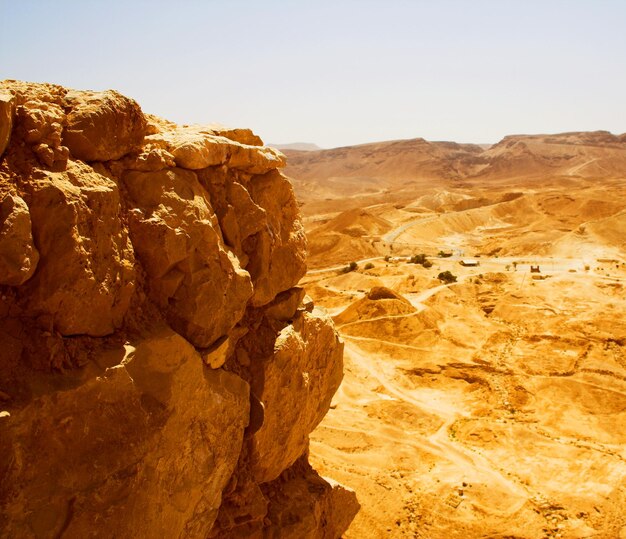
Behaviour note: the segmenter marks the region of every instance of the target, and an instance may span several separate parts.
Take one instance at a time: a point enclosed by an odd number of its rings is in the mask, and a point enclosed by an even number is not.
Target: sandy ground
[[[432,221],[455,222],[468,216],[444,214],[424,224],[419,217],[408,224],[397,219],[384,240],[397,243],[393,254],[363,257],[356,272],[341,273],[341,265],[328,258],[328,269],[313,270],[302,280],[310,295],[333,315],[345,344],[345,378],[328,415],[311,437],[311,458],[317,469],[356,490],[363,508],[347,533],[346,538],[404,537],[443,538],[626,538],[626,318],[626,267],[620,246],[589,240],[590,250],[561,245],[545,254],[533,252],[527,223],[518,223],[508,241],[525,246],[525,254],[502,256],[480,255],[478,267],[462,267],[459,260],[485,241],[492,241],[494,228],[485,228],[484,219],[472,222],[464,232],[449,226],[432,229]],[[428,252],[424,237],[434,245],[446,245],[455,255],[449,258],[430,257],[434,265],[428,269],[397,256],[402,241]],[[381,285],[399,293],[400,299],[368,300],[367,291]],[[443,286],[436,276],[449,269],[459,282]],[[530,265],[540,265],[541,274],[530,274]]]

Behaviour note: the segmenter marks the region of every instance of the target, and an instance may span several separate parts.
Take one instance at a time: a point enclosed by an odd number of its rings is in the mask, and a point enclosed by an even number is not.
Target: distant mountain
[[[270,143],[266,145],[275,148],[279,150],[284,150],[307,151],[319,151],[323,149],[313,143],[299,142],[294,143],[280,144]]]
[[[322,267],[331,261],[339,263],[398,253],[413,254],[419,251],[401,251],[403,242],[418,246],[424,252],[437,252],[439,244],[452,244],[461,238],[477,253],[498,253],[502,256],[521,256],[527,253],[561,256],[601,253],[605,258],[619,256],[626,251],[624,236],[626,212],[623,202],[626,176],[626,134],[614,135],[605,131],[533,135],[511,135],[490,146],[427,141],[423,139],[397,140],[308,152],[285,150],[287,160],[286,173],[292,179],[308,237],[310,267]]]
[[[475,162],[484,150],[477,145],[448,142],[430,142],[420,138],[414,139],[389,141],[315,151],[284,150],[287,160],[286,174],[291,178],[299,201],[309,203],[315,201],[325,206],[329,200],[344,199],[346,205],[343,209],[362,206],[360,198],[364,196],[382,201],[389,201],[388,192],[397,193],[410,184],[414,187],[426,185],[444,179],[448,182],[458,181],[462,176],[461,170],[470,166],[463,161]],[[303,212],[318,212],[318,208],[307,206]]]
[[[598,179],[623,178],[626,170],[626,134],[614,135],[606,131],[573,132],[550,135],[509,135],[483,152],[480,157],[481,163],[477,163],[467,173],[476,177],[495,179],[509,179],[517,177],[532,178],[562,177]]]
[[[286,173],[292,178],[296,192],[301,202],[309,203],[315,201],[325,204],[330,200],[344,199],[345,209],[364,206],[361,197],[368,197],[371,203],[394,200],[399,192],[417,191],[427,187],[450,188],[455,186],[497,181],[506,183],[521,178],[526,182],[553,179],[601,179],[624,178],[626,169],[626,134],[614,135],[606,131],[574,132],[549,135],[512,135],[491,146],[448,142],[430,142],[421,138],[373,143],[316,151],[284,150],[288,159]]]

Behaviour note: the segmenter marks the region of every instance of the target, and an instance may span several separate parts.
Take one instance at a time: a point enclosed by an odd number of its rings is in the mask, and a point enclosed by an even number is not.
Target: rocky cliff
[[[6,81],[0,84],[0,531],[1,537],[186,537],[252,537],[339,538],[359,508],[354,493],[317,475],[307,463],[308,435],[322,419],[341,380],[343,347],[328,316],[315,308],[296,285],[305,272],[305,238],[292,188],[280,171],[285,159],[248,130],[205,126],[180,126],[143,113],[136,102],[115,92],[72,91],[58,86]]]

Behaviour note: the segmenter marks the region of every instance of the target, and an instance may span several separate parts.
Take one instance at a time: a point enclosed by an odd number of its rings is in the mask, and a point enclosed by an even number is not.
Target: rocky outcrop
[[[237,257],[228,250],[221,237],[219,225],[206,194],[194,173],[188,170],[174,168],[155,172],[131,171],[123,175],[123,181],[130,198],[129,226],[133,245],[148,275],[150,293],[167,317],[172,326],[196,346],[208,347],[231,330],[242,316],[253,292],[249,273],[241,268]]]
[[[82,537],[93,534],[103,525],[102,536],[126,537],[131,529],[133,537],[202,537],[209,533],[221,502],[221,493],[236,466],[249,411],[248,385],[236,375],[220,370],[206,370],[192,345],[168,328],[164,327],[138,339],[95,354],[94,365],[112,365],[98,374],[87,366],[71,391],[49,391],[16,410],[4,422],[11,436],[7,487],[9,496],[2,500],[7,528],[13,536],[53,536]]]
[[[17,195],[6,194],[0,202],[0,284],[16,286],[21,285],[33,275],[39,259],[39,254],[34,245],[32,234],[30,214],[26,203]]]
[[[2,155],[8,145],[13,124],[14,104],[14,98],[12,94],[3,92],[0,91],[0,157]]]
[[[283,472],[278,479],[263,486],[263,491],[271,501],[268,508],[268,519],[270,523],[265,535],[269,537],[279,537],[285,539],[332,539],[340,536],[349,525],[359,508],[354,493],[331,480],[320,477],[310,466],[305,455],[290,468]]]
[[[308,465],[308,435],[322,419],[342,378],[342,345],[328,316],[317,310],[296,285],[305,272],[305,237],[291,186],[280,171],[285,159],[248,130],[208,126],[181,126],[144,114],[135,102],[115,92],[81,92],[54,86],[6,81],[0,84],[0,493],[0,537],[340,537],[359,508],[354,493],[318,476]]]
[[[84,161],[106,161],[118,159],[140,146],[146,133],[146,121],[138,104],[114,91],[98,92],[78,92],[70,91],[65,96],[66,107],[70,109],[64,120],[63,141],[73,156]]]
[[[251,438],[250,464],[255,478],[260,484],[273,480],[294,463],[308,449],[308,435],[322,419],[330,407],[330,399],[339,386],[342,376],[342,348],[328,316],[317,312],[298,311],[294,316],[293,322],[287,325],[278,333],[271,356],[257,359],[251,363],[251,390],[264,407],[264,421]]]
[[[122,222],[119,188],[114,181],[97,173],[90,167],[79,161],[68,161],[66,170],[59,172],[38,171],[23,188],[24,195],[28,201],[35,243],[40,253],[39,269],[25,287],[19,291],[33,316],[43,316],[50,319],[50,328],[64,335],[82,334],[100,336],[109,334],[119,327],[129,307],[135,281],[135,267],[134,252]]]

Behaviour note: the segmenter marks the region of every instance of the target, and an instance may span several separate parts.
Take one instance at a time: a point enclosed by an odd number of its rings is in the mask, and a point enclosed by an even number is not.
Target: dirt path
[[[411,445],[436,456],[448,462],[458,469],[469,475],[479,476],[483,480],[507,493],[511,498],[511,502],[507,512],[514,513],[528,500],[529,496],[527,489],[512,479],[480,453],[469,449],[450,440],[449,428],[456,420],[465,416],[465,412],[449,401],[440,400],[436,401],[427,395],[421,396],[418,392],[408,390],[392,380],[381,366],[379,362],[371,359],[368,354],[363,352],[354,343],[346,343],[345,351],[369,377],[375,379],[386,392],[398,400],[415,407],[420,412],[426,411],[440,417],[443,422],[440,428],[433,434],[427,437],[419,436],[411,436]],[[405,439],[406,433],[401,430],[400,435]]]
[[[592,536],[596,523],[589,507],[599,514],[621,501],[606,498],[605,486],[596,474],[603,473],[616,486],[625,472],[626,453],[620,444],[576,437],[551,414],[535,406],[535,397],[542,407],[551,394],[551,364],[535,374],[519,357],[534,347],[543,352],[533,341],[535,332],[549,331],[559,336],[560,326],[535,328],[504,310],[505,318],[485,318],[471,295],[488,292],[508,293],[506,307],[526,314],[534,309],[547,326],[577,307],[570,298],[570,286],[577,294],[589,281],[604,284],[606,277],[582,270],[583,259],[569,257],[550,258],[524,257],[480,257],[480,268],[459,267],[459,257],[429,258],[435,263],[431,272],[405,266],[431,288],[402,294],[416,311],[355,320],[337,327],[345,343],[345,378],[329,413],[312,437],[312,458],[319,469],[358,491],[363,506],[360,515],[346,535],[347,539],[383,537],[426,537],[437,539],[508,536],[563,538]],[[334,280],[330,273],[346,266],[335,266],[310,272],[329,278],[327,287],[340,296],[332,295],[334,315],[340,312],[364,294],[342,288],[339,282],[366,289],[367,279]],[[412,319],[430,307],[446,315],[426,347],[402,343],[411,337]],[[578,381],[603,393],[589,393],[572,388],[597,406],[596,398],[621,399],[623,388],[583,379]],[[610,384],[625,382],[623,375],[591,365],[578,365],[571,374],[603,375]],[[407,287],[404,281],[396,278],[406,264],[376,265],[375,273],[391,279],[382,283]],[[533,289],[529,266],[532,262],[553,278]],[[437,284],[424,278],[449,269],[457,276],[457,283]],[[594,421],[608,441],[616,424],[601,414]],[[478,279],[477,288],[464,288],[458,295],[443,292],[474,279]],[[537,300],[542,285],[553,293],[544,303]],[[404,318],[401,336],[392,330]],[[622,351],[615,349],[615,361],[621,365]],[[358,261],[359,265],[384,258],[375,257]],[[578,491],[582,489],[592,497],[593,505]],[[485,331],[484,340],[475,338],[479,331]],[[507,279],[494,277],[497,272],[506,273]],[[509,287],[503,292],[499,287],[502,281]]]
[[[397,238],[404,232],[410,228],[419,224],[423,224],[437,220],[439,216],[433,217],[417,219],[404,224],[383,235],[381,238],[382,241],[388,243],[394,243]]]

